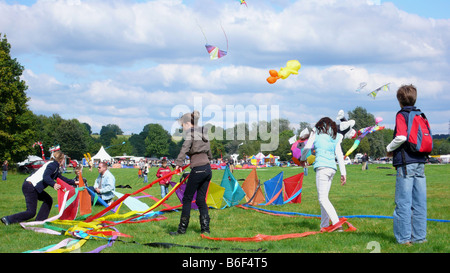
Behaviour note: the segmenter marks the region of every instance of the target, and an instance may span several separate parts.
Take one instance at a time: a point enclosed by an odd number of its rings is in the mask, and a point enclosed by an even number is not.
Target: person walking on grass
[[[148,183],[148,167],[147,163],[145,163],[143,169],[142,173],[143,175],[143,179],[144,177],[143,183]]]
[[[318,198],[321,210],[321,229],[329,227],[331,219],[332,225],[339,223],[339,218],[335,209],[328,197],[333,178],[337,170],[335,159],[336,159],[337,157],[341,176],[341,184],[342,186],[346,184],[346,171],[340,142],[337,136],[338,129],[336,123],[326,116],[317,122],[306,145],[302,154],[301,162],[305,162],[307,153],[306,151],[314,145],[316,153],[315,161],[313,164],[314,170],[316,173],[316,185],[318,194]],[[338,227],[337,231],[343,231],[342,227]]]
[[[363,157],[362,158],[362,171],[364,171],[368,169],[368,157],[367,153],[364,153]]]
[[[8,163],[8,162],[9,161],[5,160],[2,165],[2,180],[5,181],[7,180]]]

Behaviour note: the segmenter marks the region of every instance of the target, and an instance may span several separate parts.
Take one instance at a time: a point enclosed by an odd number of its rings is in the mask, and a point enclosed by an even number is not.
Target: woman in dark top
[[[59,190],[62,187],[54,181],[59,178],[71,185],[76,186],[76,182],[61,175],[59,168],[63,165],[65,156],[62,152],[56,151],[53,155],[53,160],[46,163],[34,173],[25,179],[22,187],[22,191],[25,197],[26,205],[27,210],[13,215],[2,217],[1,221],[6,225],[23,222],[33,218],[36,214],[38,201],[44,201],[36,217],[36,221],[42,221],[48,219],[49,214],[53,203],[53,199],[48,193],[44,191],[47,186],[52,186],[55,190]]]
[[[182,126],[185,139],[180,152],[175,162],[177,170],[181,168],[187,155],[190,159],[190,167],[191,169],[182,201],[183,205],[179,226],[177,232],[171,232],[172,235],[181,234],[185,233],[189,223],[191,204],[194,195],[197,191],[196,202],[200,215],[200,219],[201,233],[210,233],[209,225],[210,219],[206,202],[206,194],[212,175],[210,164],[212,157],[209,139],[208,141],[207,130],[202,127],[198,127],[197,124],[200,115],[197,110],[192,113],[188,113],[182,116],[178,121]]]

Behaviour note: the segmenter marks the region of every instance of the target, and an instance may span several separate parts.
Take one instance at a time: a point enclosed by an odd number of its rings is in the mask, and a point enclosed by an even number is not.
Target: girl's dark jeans
[[[197,191],[196,203],[198,207],[200,215],[208,215],[208,208],[206,202],[206,196],[209,184],[212,177],[212,173],[211,168],[209,164],[205,165],[192,168],[189,177],[187,181],[186,187],[182,201],[183,204],[181,217],[190,217],[191,203],[195,194]]]

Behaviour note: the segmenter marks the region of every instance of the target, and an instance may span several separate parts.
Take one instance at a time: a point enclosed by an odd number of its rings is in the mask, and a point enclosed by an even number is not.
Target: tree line
[[[152,123],[145,125],[140,133],[125,137],[119,126],[115,124],[109,124],[102,127],[99,134],[92,134],[90,125],[86,123],[81,123],[76,119],[64,119],[58,114],[48,116],[31,114],[29,118],[33,121],[31,129],[34,133],[34,138],[30,139],[29,146],[30,148],[35,140],[43,143],[46,158],[50,156],[49,147],[60,145],[62,151],[73,159],[82,159],[87,152],[94,156],[102,145],[111,156],[129,155],[158,158],[163,157],[176,158],[184,141],[178,132],[173,136],[159,124]],[[228,158],[233,154],[239,154],[241,158],[247,158],[261,152],[261,144],[270,142],[264,139],[257,130],[259,123],[251,124],[243,123],[227,129],[209,124],[205,124],[209,132],[212,153],[214,158]],[[291,159],[289,139],[308,126],[310,130],[313,125],[304,122],[300,123],[300,129],[295,130],[287,119],[277,119],[269,122],[261,121],[268,128],[272,128],[272,122],[279,128],[278,141],[274,151],[269,151],[273,155],[280,156],[280,160],[287,161]],[[354,153],[365,152],[372,156],[379,157],[384,156],[386,146],[392,139],[392,130],[386,129],[369,135],[362,140],[358,148]],[[349,117],[356,120],[355,130],[373,125],[373,115],[359,107],[348,113]],[[353,140],[343,140],[342,148],[345,153],[353,144]],[[41,155],[40,146],[36,146],[30,150],[30,154]],[[244,138],[239,138],[236,133],[244,132]],[[254,134],[256,139],[249,138]],[[269,152],[262,152],[267,155]]]

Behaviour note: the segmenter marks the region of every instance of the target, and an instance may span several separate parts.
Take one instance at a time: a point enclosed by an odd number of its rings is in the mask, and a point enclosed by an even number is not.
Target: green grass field
[[[165,213],[167,219],[162,221],[137,224],[125,224],[117,226],[120,232],[133,236],[133,238],[122,238],[123,242],[115,242],[112,247],[105,249],[103,253],[247,253],[243,249],[247,250],[263,248],[268,253],[368,253],[375,249],[370,246],[378,244],[382,253],[450,253],[450,223],[436,222],[428,222],[427,234],[427,243],[408,246],[398,245],[394,240],[392,219],[349,219],[350,223],[358,229],[354,232],[316,234],[302,238],[260,242],[224,242],[207,240],[200,237],[199,214],[194,210],[191,214],[191,220],[187,233],[181,236],[170,236],[168,233],[177,229],[180,211]],[[370,165],[368,171],[361,171],[361,165],[347,166],[348,181],[346,186],[341,186],[336,175],[331,189],[330,198],[340,216],[355,215],[373,215],[392,216],[395,205],[394,201],[395,181],[395,169],[384,169],[376,167],[390,167],[390,165]],[[319,230],[320,219],[301,217],[280,217],[234,207],[221,210],[210,208],[211,224],[211,237],[252,237],[258,234],[275,235]],[[450,220],[450,165],[426,165],[428,205],[428,218]],[[39,249],[64,240],[64,236],[49,235],[25,230],[18,225],[5,226],[0,224],[0,253],[19,253],[29,250]],[[7,181],[0,181],[0,217],[25,210],[25,203],[21,188],[26,175],[9,173]],[[320,214],[315,183],[315,173],[310,167],[309,175],[304,178],[301,204],[272,205],[264,207],[271,210],[314,214]],[[130,185],[133,189],[117,189],[123,193],[132,193],[145,185],[138,177],[136,169],[111,169],[116,178],[116,185]],[[258,177],[263,183],[283,170],[285,178],[299,173],[303,170],[297,167],[279,168],[257,169]],[[198,246],[220,249],[214,250],[207,250],[182,247],[162,248],[146,246],[142,244],[158,242]],[[105,244],[106,240],[90,240],[82,247],[81,252],[87,252]],[[85,168],[83,175],[88,179],[88,184],[92,185],[98,174],[96,169],[90,172]],[[235,179],[245,179],[251,170],[234,170]],[[213,182],[220,184],[224,170],[215,170],[213,174]],[[146,192],[160,198],[159,186],[155,185]],[[171,205],[181,204],[175,194],[166,202]],[[152,168],[149,173],[149,181],[156,179],[155,175],[157,168]],[[56,192],[51,187],[45,190],[52,195],[56,204]],[[155,202],[145,197],[140,200],[150,205]],[[50,216],[57,215],[58,208],[53,207]],[[104,206],[95,206],[94,213],[102,210]],[[74,173],[65,175],[70,178],[74,177]],[[127,212],[128,208],[122,208],[121,212]]]

